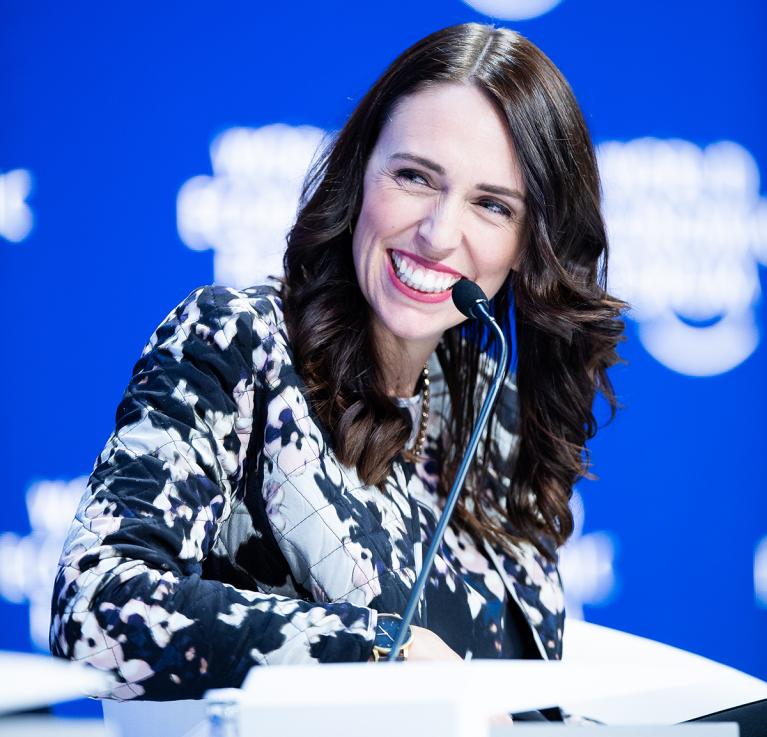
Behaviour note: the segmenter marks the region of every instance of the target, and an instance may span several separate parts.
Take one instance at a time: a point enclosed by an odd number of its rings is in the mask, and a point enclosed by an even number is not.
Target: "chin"
[[[438,342],[445,331],[454,325],[446,324],[442,321],[438,322],[426,315],[415,310],[397,311],[399,315],[388,313],[384,319],[379,314],[378,319],[387,332],[400,340],[413,342],[430,341]]]

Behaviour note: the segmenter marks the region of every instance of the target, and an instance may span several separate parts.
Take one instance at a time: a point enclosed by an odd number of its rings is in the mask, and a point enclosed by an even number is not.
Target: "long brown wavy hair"
[[[507,122],[526,185],[526,205],[520,261],[492,302],[495,315],[507,336],[511,331],[509,308],[511,291],[515,295],[518,350],[519,441],[511,457],[501,457],[492,441],[482,443],[484,457],[474,464],[464,492],[474,503],[460,502],[456,512],[460,525],[476,538],[505,546],[527,539],[550,559],[573,531],[569,501],[575,481],[590,476],[586,443],[598,430],[592,407],[597,390],[607,398],[613,419],[618,405],[606,369],[620,360],[615,350],[625,328],[619,314],[628,306],[606,293],[607,241],[601,210],[600,182],[593,147],[580,108],[569,86],[553,63],[530,41],[508,29],[470,23],[445,28],[417,42],[398,57],[368,91],[341,130],[316,161],[304,183],[297,220],[288,236],[282,291],[285,318],[298,369],[306,383],[313,409],[330,433],[339,461],[355,468],[363,482],[382,487],[394,460],[401,456],[412,427],[388,394],[372,337],[370,309],[357,283],[352,256],[352,231],[361,208],[365,167],[389,113],[401,97],[443,82],[471,84],[485,93]],[[474,323],[447,330],[437,350],[453,409],[440,460],[440,494],[448,491],[467,443],[485,387],[484,366],[493,351],[492,338]],[[485,438],[493,437],[492,419]]]

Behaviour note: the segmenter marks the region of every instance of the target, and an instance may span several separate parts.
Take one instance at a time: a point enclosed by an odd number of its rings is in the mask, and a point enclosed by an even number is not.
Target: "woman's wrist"
[[[398,614],[388,613],[377,613],[375,632],[371,655],[371,661],[389,660],[392,648],[399,637],[401,631],[402,619]],[[406,660],[414,638],[414,628],[408,624],[406,635],[397,655],[397,660]]]

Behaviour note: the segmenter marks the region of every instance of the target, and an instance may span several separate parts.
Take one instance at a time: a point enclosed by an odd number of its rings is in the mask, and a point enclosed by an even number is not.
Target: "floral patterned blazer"
[[[378,612],[403,612],[441,508],[435,477],[440,431],[449,408],[438,362],[432,357],[432,397],[425,460],[419,464],[395,461],[384,493],[362,483],[354,471],[337,461],[329,437],[306,402],[304,384],[294,368],[277,291],[266,285],[243,290],[208,285],[196,290],[166,317],[147,343],[116,413],[116,428],[98,458],[64,546],[53,594],[50,645],[54,654],[88,663],[112,675],[112,698],[182,699],[199,697],[209,688],[239,686],[252,665],[368,660]],[[520,621],[536,658],[560,658],[564,614],[561,582],[556,568],[530,545],[519,545],[514,556],[486,544],[481,552],[451,525],[414,623],[425,625],[441,621],[449,645],[465,657],[492,657],[492,644],[479,642],[487,631],[497,632],[500,604]],[[507,452],[516,440],[516,387],[507,379],[494,439]]]

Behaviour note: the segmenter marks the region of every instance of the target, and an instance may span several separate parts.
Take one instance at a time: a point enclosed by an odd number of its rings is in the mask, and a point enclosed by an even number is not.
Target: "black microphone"
[[[457,309],[467,317],[480,320],[492,330],[499,342],[500,354],[491,386],[481,408],[455,479],[436,528],[432,542],[424,559],[421,571],[412,591],[406,608],[403,614],[399,630],[388,657],[389,662],[395,661],[404,642],[407,630],[412,620],[427,580],[433,566],[435,558],[463,486],[469,465],[475,456],[480,437],[487,424],[491,410],[495,402],[506,374],[508,365],[508,348],[506,338],[491,313],[486,295],[477,284],[466,279],[460,279],[452,289],[452,298]]]
[[[452,288],[452,296],[453,302],[457,309],[467,317],[480,320],[484,322],[495,321],[489,311],[489,304],[486,296],[482,290],[476,283],[462,277]]]

